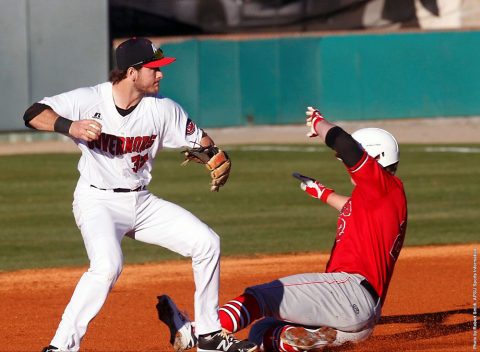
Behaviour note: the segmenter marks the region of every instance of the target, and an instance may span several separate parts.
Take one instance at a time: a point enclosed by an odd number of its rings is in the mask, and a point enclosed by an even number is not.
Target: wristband
[[[311,128],[310,129],[310,130],[307,134],[308,137],[313,138],[311,137],[316,137],[319,135],[317,129],[317,124],[322,121],[324,120],[324,118],[318,110],[314,110],[314,109],[310,107],[307,109],[309,109],[306,113],[308,117],[307,116],[306,125]]]
[[[324,118],[318,110],[315,110],[313,114],[312,115],[312,127],[315,132],[318,133],[317,128],[316,130],[316,125],[320,122],[324,120]]]
[[[73,122],[74,121],[72,121],[61,116],[60,117],[59,115],[54,124],[54,131],[59,133],[66,134],[67,134],[68,136],[70,127]]]
[[[327,200],[330,194],[334,192],[334,190],[325,187],[325,188],[321,194],[320,199],[322,202],[327,203]]]

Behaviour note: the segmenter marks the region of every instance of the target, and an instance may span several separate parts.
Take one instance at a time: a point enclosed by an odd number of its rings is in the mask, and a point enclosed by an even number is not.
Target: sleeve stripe
[[[355,165],[353,167],[349,168],[349,171],[352,173],[354,173],[361,169],[368,159],[368,155],[365,151],[362,157],[359,162]]]

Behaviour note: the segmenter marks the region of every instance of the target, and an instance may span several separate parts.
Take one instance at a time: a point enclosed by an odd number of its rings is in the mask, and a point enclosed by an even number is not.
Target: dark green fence
[[[163,70],[165,74],[161,89],[164,94],[178,101],[201,126],[232,126],[250,124],[282,124],[302,122],[306,105],[318,106],[325,115],[334,120],[351,120],[480,115],[480,31],[457,32],[403,33],[283,37],[278,38],[242,40],[196,39],[162,45],[166,54],[176,56],[177,62]]]

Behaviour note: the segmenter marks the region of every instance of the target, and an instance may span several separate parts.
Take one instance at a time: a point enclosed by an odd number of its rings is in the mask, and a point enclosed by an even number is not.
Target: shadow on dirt
[[[347,344],[340,347],[324,349],[323,352],[333,352],[357,350],[361,351],[365,350],[372,351],[377,351],[376,347],[379,347],[378,351],[384,351],[386,342],[390,348],[400,347],[403,341],[410,341],[426,339],[451,335],[473,330],[473,309],[459,309],[439,312],[405,315],[398,315],[382,317],[377,325],[388,324],[421,324],[420,326],[406,332],[404,327],[398,327],[402,332],[391,334],[371,337],[366,341],[357,345]],[[455,315],[465,315],[469,316],[468,321],[464,322],[448,324],[445,320]]]
[[[422,324],[421,327],[416,330],[390,335],[377,337],[374,339],[421,339],[454,334],[472,330],[473,326],[473,309],[460,309],[440,312],[405,315],[387,316],[381,318],[379,324],[390,324],[415,323]],[[449,324],[445,324],[445,320],[449,317],[458,314],[470,315],[471,319],[467,322]]]

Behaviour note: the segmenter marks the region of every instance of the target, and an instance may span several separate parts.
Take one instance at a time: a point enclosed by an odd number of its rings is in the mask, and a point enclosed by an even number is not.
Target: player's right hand
[[[72,137],[80,139],[87,142],[93,141],[98,139],[101,133],[102,125],[98,121],[91,119],[86,119],[84,120],[75,121],[70,125],[69,133]]]
[[[313,138],[311,137],[316,137],[319,135],[317,130],[316,127],[318,123],[324,120],[324,118],[320,112],[320,111],[313,107],[307,107],[306,116],[306,126],[310,128],[309,132],[307,134],[308,137]]]
[[[301,181],[300,188],[314,198],[319,199],[325,203],[326,203],[327,199],[330,194],[335,190],[328,188],[316,180],[307,176],[298,173],[294,173],[291,175]]]

